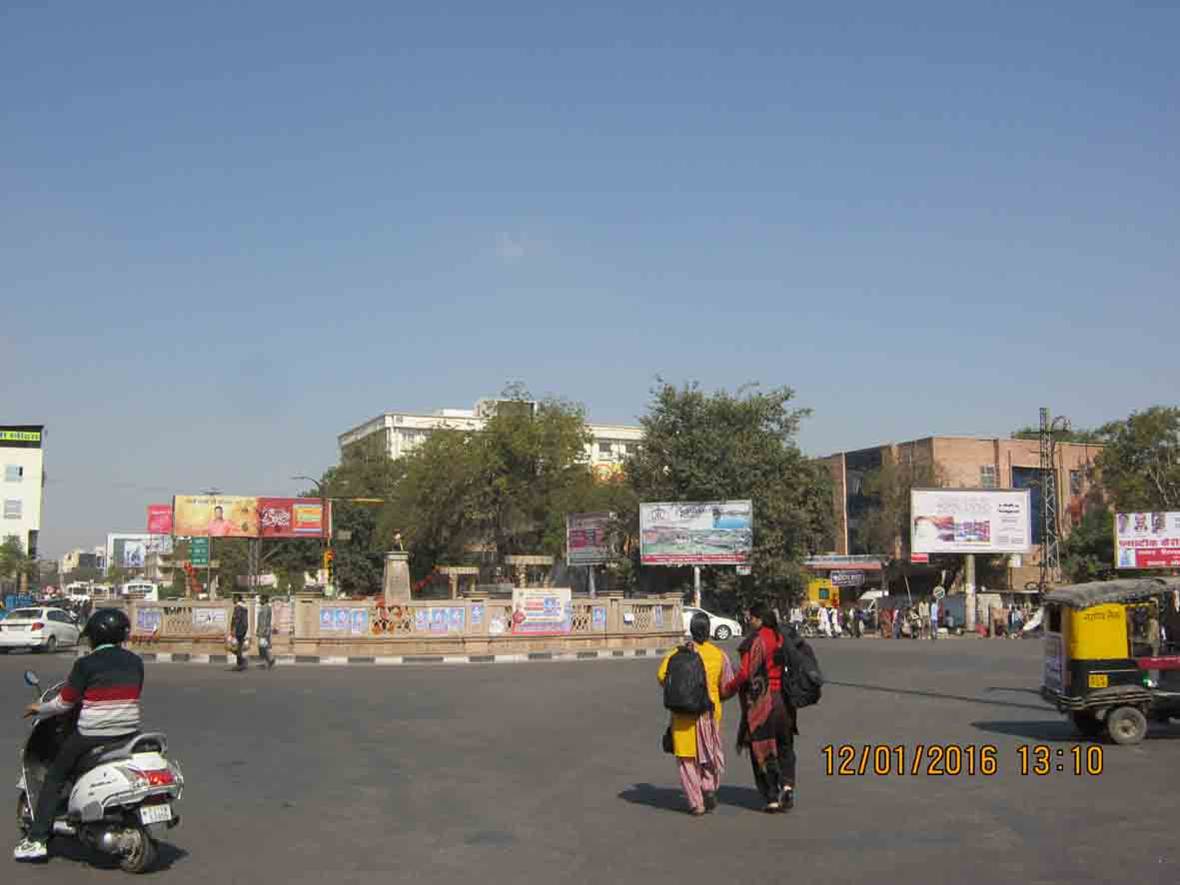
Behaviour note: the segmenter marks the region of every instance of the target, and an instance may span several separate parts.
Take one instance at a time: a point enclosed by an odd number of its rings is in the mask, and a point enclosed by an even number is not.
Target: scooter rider
[[[140,657],[121,647],[132,629],[127,615],[119,609],[105,608],[94,612],[81,633],[92,645],[92,653],[77,660],[57,697],[45,703],[33,703],[26,708],[24,717],[61,715],[81,704],[76,731],[67,738],[48,769],[38,797],[33,821],[27,837],[14,850],[14,859],[22,861],[37,861],[47,858],[47,844],[62,789],[80,758],[92,749],[126,739],[140,730],[140,699],[144,678],[144,666]]]

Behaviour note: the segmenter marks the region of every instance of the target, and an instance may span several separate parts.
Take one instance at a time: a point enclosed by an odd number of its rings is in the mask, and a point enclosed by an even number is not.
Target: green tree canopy
[[[752,499],[754,507],[752,580],[741,584],[742,593],[784,598],[803,589],[805,578],[802,562],[810,554],[831,549],[833,536],[832,480],[824,466],[805,457],[794,440],[809,410],[788,407],[795,394],[788,386],[762,391],[755,385],[746,385],[734,393],[722,391],[706,395],[695,382],[679,388],[660,379],[646,414],[641,419],[645,437],[639,452],[626,463],[626,477],[639,501],[706,501]],[[631,533],[638,536],[638,513],[632,513]]]
[[[1102,484],[1114,508],[1122,512],[1137,511],[1180,510],[1180,408],[1155,406],[1141,412],[1132,413],[1127,419],[1107,424],[1100,430],[1105,447],[1096,460]]]

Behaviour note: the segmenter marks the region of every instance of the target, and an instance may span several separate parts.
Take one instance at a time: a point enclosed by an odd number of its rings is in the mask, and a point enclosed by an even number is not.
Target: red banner
[[[257,498],[259,522],[259,538],[321,538],[327,535],[327,523],[323,509],[323,503],[320,499],[298,498]]]
[[[152,534],[171,535],[173,530],[172,504],[153,504],[147,506],[147,531]]]

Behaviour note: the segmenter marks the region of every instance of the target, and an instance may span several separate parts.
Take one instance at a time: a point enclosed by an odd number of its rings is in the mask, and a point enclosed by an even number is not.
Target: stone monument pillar
[[[408,561],[409,553],[401,551],[390,551],[385,554],[383,584],[384,600],[386,605],[395,604],[403,605],[411,601],[411,588]]]

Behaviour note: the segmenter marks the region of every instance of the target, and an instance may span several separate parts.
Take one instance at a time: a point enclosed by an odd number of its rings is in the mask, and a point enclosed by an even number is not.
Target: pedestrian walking
[[[765,605],[758,603],[750,609],[749,618],[753,631],[740,645],[741,663],[739,671],[722,689],[723,699],[739,694],[742,711],[737,743],[740,751],[749,749],[754,780],[765,802],[764,810],[771,813],[790,810],[794,805],[794,791],[796,784],[796,760],[793,737],[797,733],[794,709],[785,702],[782,693],[783,670],[780,651],[784,642],[773,614]]]
[[[229,643],[233,649],[236,659],[236,671],[240,672],[247,669],[248,661],[245,654],[247,637],[249,626],[249,618],[248,611],[240,594],[234,594],[234,606],[231,621]]]
[[[272,627],[272,611],[269,596],[263,595],[260,599],[256,622],[255,634],[258,642],[258,650],[266,668],[270,669],[274,667],[275,661],[271,646],[273,632]]]
[[[896,640],[901,638],[902,625],[905,618],[905,612],[899,608],[894,608],[891,613],[892,627],[892,638]]]
[[[938,599],[934,599],[930,606],[930,634],[929,639],[937,641],[939,628],[940,603]]]
[[[717,805],[717,792],[726,766],[720,730],[722,715],[721,688],[734,677],[729,657],[710,641],[710,620],[707,614],[698,611],[690,621],[691,642],[672,652],[663,659],[657,675],[660,684],[664,686],[668,678],[669,664],[673,656],[686,650],[699,656],[703,665],[711,711],[696,714],[673,712],[671,725],[672,751],[676,758],[681,784],[692,815],[699,816],[714,810]]]
[[[931,612],[930,605],[924,597],[919,601],[918,608],[918,614],[920,623],[919,628],[919,638],[926,638],[930,635],[931,619]]]

